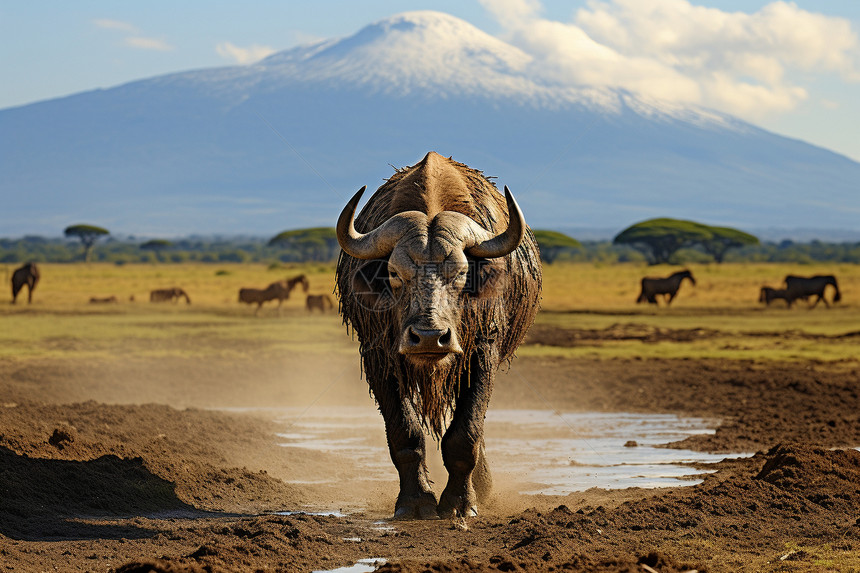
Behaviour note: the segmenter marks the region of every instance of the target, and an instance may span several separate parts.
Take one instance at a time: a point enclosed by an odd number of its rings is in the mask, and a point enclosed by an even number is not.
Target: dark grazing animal
[[[302,274],[285,281],[289,292],[299,284],[301,284],[303,289],[304,293],[308,293],[309,289],[309,282],[307,278],[304,274]]]
[[[309,284],[308,280],[304,274],[290,279],[273,282],[263,289],[251,288],[241,288],[239,292],[238,301],[242,303],[252,304],[256,303],[255,315],[257,314],[264,303],[273,300],[278,300],[278,308],[279,314],[284,300],[288,299],[292,290],[299,284],[301,284],[305,293],[309,290]]]
[[[774,288],[765,286],[761,288],[759,302],[764,302],[768,307],[772,301],[779,299],[785,300],[790,308],[792,301],[789,300],[787,289],[774,289]]]
[[[39,281],[40,275],[37,265],[33,262],[29,262],[16,269],[13,273],[11,278],[12,298],[12,304],[15,304],[18,294],[25,285],[28,287],[28,304],[32,302],[32,293]]]
[[[106,297],[91,297],[88,303],[95,304],[114,303],[118,303],[118,298],[114,295]]]
[[[172,288],[160,289],[152,290],[150,294],[150,302],[164,302],[168,301],[177,302],[181,298],[185,298],[187,304],[191,303],[190,298],[184,290],[178,287],[174,287]]]
[[[306,301],[306,307],[309,312],[311,312],[315,309],[317,309],[324,313],[328,309],[333,309],[333,303],[328,295],[324,294],[319,295],[308,295]]]
[[[257,303],[257,307],[254,314],[256,315],[261,308],[262,304],[270,300],[274,300],[275,296],[268,296],[272,293],[267,292],[267,289],[262,289],[247,287],[243,288],[240,288],[238,295],[238,302],[242,303],[251,304]]]
[[[834,292],[832,301],[835,303],[841,301],[841,295],[834,275],[818,275],[811,277],[802,277],[789,275],[785,277],[785,282],[787,294],[787,300],[790,307],[795,300],[801,299],[806,300],[812,296],[817,296],[816,300],[812,304],[810,308],[814,308],[821,300],[829,308],[830,305],[825,297],[825,290],[828,285],[832,285]]]
[[[344,323],[358,335],[365,376],[384,420],[390,456],[398,472],[401,485],[393,516],[400,519],[477,515],[477,503],[486,499],[492,483],[484,451],[484,420],[498,366],[511,358],[533,321],[539,305],[542,276],[537,244],[508,188],[503,196],[481,172],[431,152],[414,166],[398,170],[373,195],[356,220],[354,214],[365,187],[350,200],[338,219],[337,234],[342,251],[336,270],[337,288]],[[438,502],[429,484],[423,428],[441,441],[442,457],[449,479]]]
[[[692,274],[689,270],[683,270],[675,273],[666,278],[660,278],[646,277],[641,280],[641,291],[637,299],[637,303],[647,302],[653,304],[658,304],[656,295],[663,295],[667,305],[671,304],[677,293],[684,278],[689,279],[692,284],[695,285],[695,280]]]

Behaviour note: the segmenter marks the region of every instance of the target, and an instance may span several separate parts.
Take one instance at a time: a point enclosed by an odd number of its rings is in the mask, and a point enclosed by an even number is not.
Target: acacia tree
[[[96,241],[101,237],[111,233],[107,230],[97,226],[86,224],[78,224],[67,227],[64,231],[65,237],[73,237],[80,240],[84,248],[83,256],[85,261],[89,263],[92,249]]]
[[[291,259],[296,260],[326,262],[335,259],[339,251],[339,246],[335,229],[330,227],[313,228],[283,231],[269,240],[268,245],[281,248],[285,251],[283,260]]]
[[[692,221],[660,218],[641,222],[629,227],[616,236],[613,242],[617,244],[628,244],[644,253],[650,264],[668,263],[673,254],[681,248],[699,246],[718,263],[722,262],[726,252],[730,249],[760,243],[755,236],[733,228],[706,225]]]
[[[158,260],[162,261],[161,253],[173,245],[170,241],[163,239],[152,239],[140,245],[140,249],[154,252]]]
[[[753,235],[744,232],[739,230],[727,227],[716,227],[712,226],[708,228],[713,236],[709,239],[705,240],[700,243],[704,251],[713,256],[717,263],[722,263],[726,252],[730,249],[759,244],[759,239]]]
[[[533,232],[538,244],[541,259],[548,264],[552,264],[564,252],[580,248],[582,244],[575,239],[559,232],[544,230],[535,230]]]
[[[695,222],[668,218],[658,218],[648,220],[632,225],[617,235],[612,242],[616,244],[627,244],[640,251],[645,255],[651,265],[668,263],[673,254],[682,248],[690,246],[710,239],[712,235],[707,226]]]

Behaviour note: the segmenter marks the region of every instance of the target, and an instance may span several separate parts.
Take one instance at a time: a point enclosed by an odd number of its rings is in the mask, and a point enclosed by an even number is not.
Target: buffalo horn
[[[337,236],[340,247],[348,254],[359,259],[368,259],[383,258],[389,256],[399,240],[410,230],[423,223],[425,229],[427,224],[425,214],[415,211],[404,212],[393,216],[375,229],[365,234],[358,233],[354,226],[354,217],[357,206],[366,187],[364,186],[351,198],[340,215],[337,225]]]
[[[504,256],[514,251],[521,243],[525,234],[526,226],[523,214],[507,186],[504,188],[509,217],[509,223],[507,229],[499,235],[485,240],[465,249],[466,253],[474,257],[491,259]]]

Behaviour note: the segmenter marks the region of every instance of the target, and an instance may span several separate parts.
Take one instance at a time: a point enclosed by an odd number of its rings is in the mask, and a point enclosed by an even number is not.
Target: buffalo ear
[[[467,281],[466,289],[471,296],[482,299],[489,298],[494,298],[504,296],[506,288],[506,280],[508,275],[505,271],[504,259],[477,259],[469,262],[469,277]]]
[[[352,277],[352,294],[361,306],[373,310],[384,310],[390,307],[393,297],[388,277],[388,265],[386,260],[374,259],[366,262],[355,270]]]

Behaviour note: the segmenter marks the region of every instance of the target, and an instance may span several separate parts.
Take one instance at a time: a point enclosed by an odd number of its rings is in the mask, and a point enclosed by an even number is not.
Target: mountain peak
[[[367,25],[352,36],[291,49],[271,56],[260,63],[264,67],[280,71],[293,79],[309,81],[345,82],[389,94],[410,95],[421,94],[432,97],[486,93],[513,94],[534,91],[530,81],[525,78],[524,71],[531,58],[520,50],[482,31],[465,21],[444,13],[432,11],[412,11],[395,15]]]
[[[603,86],[582,86],[549,81],[535,72],[534,58],[522,50],[484,32],[466,21],[442,12],[427,10],[400,13],[367,25],[351,36],[298,47],[275,54],[258,63],[258,69],[265,74],[272,73],[268,80],[283,84],[294,83],[317,84],[326,89],[347,89],[364,93],[434,100],[457,98],[498,102],[502,101],[546,109],[577,107],[614,114],[627,109],[636,114],[677,118],[681,115],[702,123],[726,123],[722,115],[689,106],[645,100],[624,90]]]

